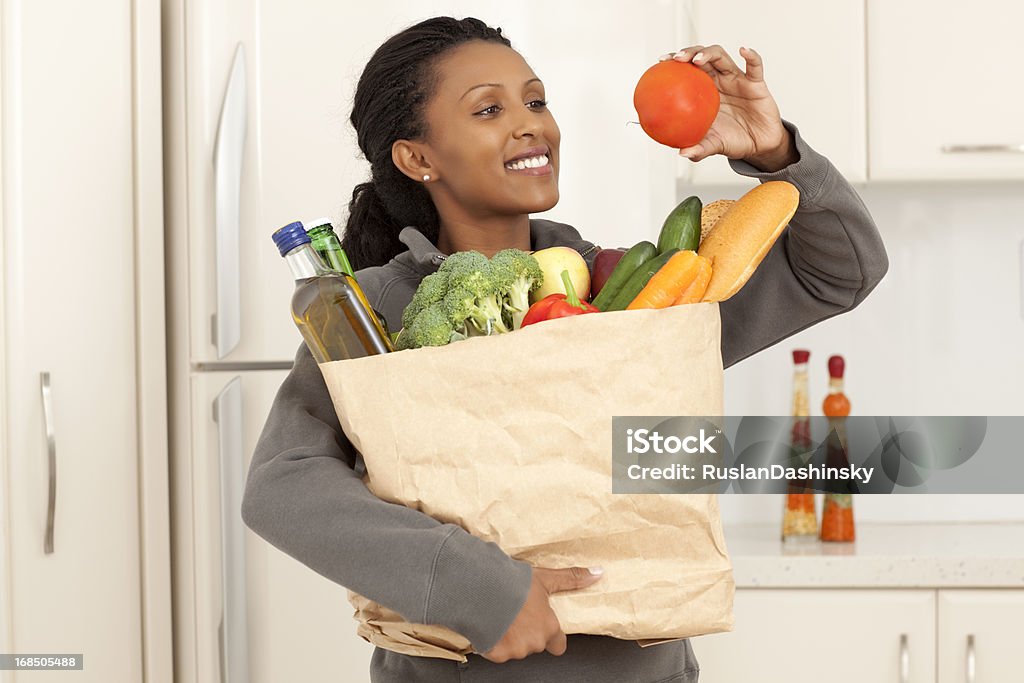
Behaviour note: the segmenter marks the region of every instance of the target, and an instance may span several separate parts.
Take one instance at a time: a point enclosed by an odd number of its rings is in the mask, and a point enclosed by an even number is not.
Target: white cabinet
[[[721,683],[737,681],[755,681],[797,683],[819,683],[823,680],[841,682],[905,683],[932,683],[935,679],[935,592],[928,590],[737,590],[735,602],[735,626],[732,632],[695,638],[691,642],[701,669],[701,683]],[[904,668],[908,676],[901,679]]]
[[[1020,659],[1021,634],[1024,627],[1024,590],[939,590],[938,595],[938,683],[950,683],[1018,680],[1021,676]]]
[[[898,2],[867,0],[870,173],[871,180],[940,179],[1024,179],[1024,92],[1020,87],[1019,50],[1024,14],[1024,6],[995,0],[979,0],[967,6],[952,0],[902,0]],[[950,146],[963,151],[943,151]],[[1008,145],[1017,151],[1005,151]]]
[[[749,680],[790,683],[828,681],[839,683],[876,682],[959,683],[963,681],[1007,681],[1020,679],[1019,645],[1024,616],[1024,589],[920,589],[737,589],[735,601],[735,624],[733,632],[696,638],[691,641],[701,669],[701,683]]]
[[[739,52],[741,46],[757,50],[764,58],[765,80],[779,107],[782,117],[798,126],[803,137],[813,148],[829,158],[841,173],[853,183],[866,180],[867,132],[865,102],[865,73],[864,4],[859,0],[841,0],[825,3],[808,0],[790,0],[782,5],[775,3],[753,3],[742,0],[693,0],[681,3],[678,49],[691,45],[722,45],[742,70],[746,66]],[[698,185],[742,183],[750,186],[753,181],[733,173],[725,157],[718,155],[696,163],[680,158],[681,180]]]
[[[83,654],[84,670],[70,676],[82,681],[172,681],[167,514],[166,402],[164,397],[159,118],[150,118],[159,99],[158,4],[125,1],[99,3],[4,2],[2,22],[2,238],[0,242],[0,522],[0,652],[22,654]],[[0,677],[5,683],[68,680],[67,671],[4,671]]]
[[[218,681],[223,667],[227,680],[260,683],[293,680],[311,683],[366,680],[373,647],[356,635],[356,624],[344,588],[324,578],[261,539],[243,525],[240,514],[241,487],[261,429],[277,389],[286,375],[285,371],[195,373],[192,379],[193,421],[191,458],[189,463],[191,516],[178,517],[184,524],[194,524],[194,545],[180,548],[180,557],[190,556],[195,570],[194,583],[178,582],[181,604],[194,606],[195,618],[178,622],[182,652],[196,652],[194,661],[180,660],[178,681]]]

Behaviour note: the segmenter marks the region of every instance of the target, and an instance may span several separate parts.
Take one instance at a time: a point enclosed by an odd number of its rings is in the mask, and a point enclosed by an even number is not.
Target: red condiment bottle
[[[823,404],[823,412],[829,419],[830,437],[828,441],[827,464],[831,466],[843,466],[848,464],[846,450],[845,418],[849,415],[851,408],[850,401],[843,392],[843,380],[845,365],[843,357],[839,355],[833,355],[828,362],[830,378],[829,393]],[[846,542],[855,541],[855,529],[852,504],[852,493],[826,493],[823,510],[820,537],[822,541]],[[838,443],[831,436],[833,430],[838,438]]]
[[[792,408],[791,447],[794,457],[808,453],[811,449],[809,407],[808,375],[807,371],[810,350],[793,350],[794,367]],[[801,482],[791,482],[788,487],[785,504],[782,532],[782,540],[813,539],[817,536],[818,530],[814,492]],[[802,460],[799,465],[805,464]]]

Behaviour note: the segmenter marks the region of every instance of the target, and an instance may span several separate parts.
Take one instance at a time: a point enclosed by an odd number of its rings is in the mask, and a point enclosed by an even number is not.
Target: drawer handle
[[[991,144],[987,145],[946,145],[941,148],[942,153],[1024,153],[1024,144]]]
[[[48,461],[48,496],[47,519],[44,541],[44,554],[54,554],[54,535],[56,492],[56,456],[55,433],[50,376],[49,372],[42,372],[40,376],[45,434],[47,443]]]
[[[974,683],[975,681],[976,658],[975,649],[975,638],[973,634],[969,634],[967,638],[966,675],[966,683]]]
[[[910,671],[910,660],[907,634],[900,634],[900,683],[909,683]]]

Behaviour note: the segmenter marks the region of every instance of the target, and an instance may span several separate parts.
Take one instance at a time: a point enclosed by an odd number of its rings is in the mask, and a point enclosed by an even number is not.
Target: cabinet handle
[[[1019,246],[1019,262],[1020,296],[1020,314],[1022,319],[1024,319],[1024,240],[1022,240]]]
[[[214,401],[214,419],[218,424],[218,444],[220,484],[222,612],[218,635],[222,683],[245,683],[249,681],[246,591],[245,540],[241,512],[241,503],[244,484],[243,463],[244,459],[241,378],[235,376]]]
[[[216,286],[217,308],[213,322],[213,341],[217,348],[218,358],[224,358],[238,345],[241,332],[241,300],[239,235],[241,179],[247,122],[247,98],[245,53],[243,43],[238,43],[219,120],[214,156],[216,259]]]
[[[40,376],[45,434],[47,443],[48,459],[48,496],[47,519],[44,541],[44,554],[52,554],[54,550],[54,535],[56,492],[56,456],[55,433],[50,376],[49,372],[41,372]]]
[[[945,153],[1024,153],[1024,144],[992,144],[990,145],[947,145],[942,147],[941,151]]]
[[[910,675],[910,660],[907,634],[900,634],[900,683],[909,683]]]
[[[975,638],[973,634],[969,634],[967,637],[966,673],[966,683],[975,683],[976,656],[975,653]]]

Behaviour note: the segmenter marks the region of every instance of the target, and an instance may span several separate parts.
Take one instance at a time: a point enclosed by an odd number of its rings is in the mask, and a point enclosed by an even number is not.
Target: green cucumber
[[[671,248],[696,251],[700,243],[702,203],[698,196],[691,196],[679,204],[668,216],[665,220],[659,235],[657,248],[660,255]]]
[[[615,267],[599,293],[593,300],[591,304],[600,310],[605,310],[605,306],[611,303],[615,296],[637,268],[657,255],[657,249],[654,244],[648,241],[642,241],[630,248],[621,258]]]
[[[625,310],[633,300],[647,284],[657,271],[669,261],[672,256],[681,250],[673,247],[641,265],[630,277],[606,309],[601,310],[614,311]]]

